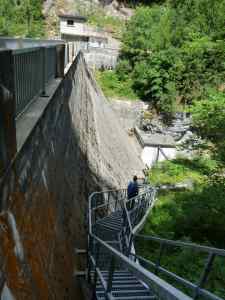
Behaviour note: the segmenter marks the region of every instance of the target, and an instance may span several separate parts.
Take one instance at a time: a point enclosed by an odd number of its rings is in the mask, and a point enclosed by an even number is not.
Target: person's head
[[[136,174],[133,178],[133,181],[136,182],[138,178],[137,178]]]

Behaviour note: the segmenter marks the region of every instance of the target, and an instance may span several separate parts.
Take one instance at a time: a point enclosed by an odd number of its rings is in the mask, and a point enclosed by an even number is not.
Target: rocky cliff
[[[0,188],[1,209],[0,220],[0,266],[4,274],[3,283],[3,292],[6,299],[42,299],[82,299],[73,276],[75,271],[80,269],[80,263],[74,253],[74,248],[85,248],[87,239],[86,224],[86,212],[88,196],[93,191],[108,188],[123,187],[132,175],[143,167],[141,162],[135,154],[126,134],[121,128],[118,121],[95,82],[87,67],[82,54],[80,54],[72,65],[56,91],[38,122],[5,175]]]

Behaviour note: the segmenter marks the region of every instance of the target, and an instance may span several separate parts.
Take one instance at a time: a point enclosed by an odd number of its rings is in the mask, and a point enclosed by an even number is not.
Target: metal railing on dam
[[[45,88],[47,83],[52,79],[56,77],[56,46],[50,46],[46,47],[37,47],[25,49],[18,49],[12,51],[13,58],[14,72],[14,89],[16,105],[15,112],[16,117],[26,108],[35,96],[40,95],[45,95]]]
[[[11,90],[15,99],[15,117],[19,116],[33,100],[35,96],[45,96],[46,85],[53,79],[57,77],[63,77],[58,74],[57,68],[58,64],[64,64],[65,67],[72,62],[79,52],[81,50],[85,52],[97,53],[96,52],[105,54],[109,56],[115,56],[116,49],[94,47],[90,48],[87,42],[74,41],[68,42],[57,40],[43,40],[21,39],[6,38],[0,37],[0,49],[1,53],[5,51],[12,56],[12,66],[10,67],[5,64],[0,57],[0,63],[2,72],[10,74],[13,79],[13,90]],[[62,47],[63,45],[65,48],[59,63],[59,56],[57,56],[58,48]],[[1,82],[1,72],[0,70],[0,84]],[[97,60],[95,56],[93,60]]]
[[[42,101],[43,97],[50,96],[54,88],[60,81],[55,79],[64,77],[65,63],[65,43],[62,41],[40,41],[39,46],[37,40],[18,39],[0,38],[0,162],[0,176],[11,162],[17,151],[18,147],[18,136],[23,130],[22,137],[23,141],[28,137],[29,131],[34,125],[34,121],[31,121],[32,117],[37,116],[48,100]],[[18,121],[23,120],[19,117],[26,111],[28,111],[26,127],[21,128],[19,134],[17,129]],[[35,103],[33,107],[38,109],[29,114],[32,103]]]
[[[45,96],[46,92],[46,85],[53,79],[59,76],[57,73],[57,48],[64,46],[62,42],[61,44],[51,45],[46,46],[42,47],[22,48],[16,49],[1,49],[1,55],[0,59],[1,71],[0,75],[6,76],[13,83],[10,90],[14,98],[15,104],[15,117],[18,117],[32,101],[35,96]],[[6,65],[4,61],[4,54],[10,56],[11,56],[10,65]],[[0,83],[4,85],[2,78],[0,78]]]

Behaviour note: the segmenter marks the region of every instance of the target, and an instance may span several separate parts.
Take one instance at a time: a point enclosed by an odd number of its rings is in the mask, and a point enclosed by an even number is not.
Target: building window
[[[67,25],[70,26],[74,26],[74,21],[72,20],[67,20]]]

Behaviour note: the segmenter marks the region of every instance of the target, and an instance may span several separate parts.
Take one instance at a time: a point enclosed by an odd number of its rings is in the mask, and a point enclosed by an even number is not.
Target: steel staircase
[[[188,243],[176,242],[158,238],[141,236],[136,234],[138,230],[143,224],[148,213],[155,201],[155,189],[149,186],[145,186],[138,196],[127,201],[126,190],[99,192],[93,193],[89,199],[89,228],[88,251],[88,269],[87,273],[89,282],[93,288],[93,295],[92,300],[114,299],[121,300],[135,300],[166,299],[170,300],[177,299],[181,300],[200,299],[204,299],[221,300],[221,298],[204,289],[203,286],[209,274],[215,256],[225,256],[225,250],[218,249],[195,245]],[[159,260],[155,263],[148,261],[144,258],[135,254],[135,239],[140,238],[149,240],[153,239],[155,242],[159,242],[161,251],[166,246],[190,247],[192,250],[207,252],[209,255],[199,284],[192,283],[163,268],[160,264],[160,258],[163,253],[159,253]],[[160,272],[162,272],[186,288],[190,289],[190,293],[193,297],[188,296],[156,275]],[[148,271],[152,268],[153,272]]]

